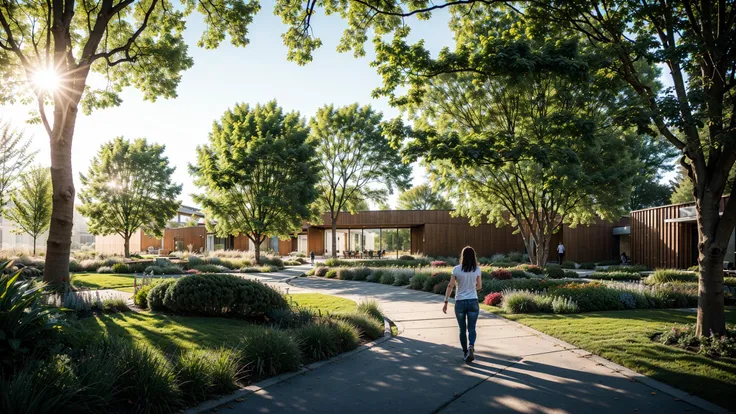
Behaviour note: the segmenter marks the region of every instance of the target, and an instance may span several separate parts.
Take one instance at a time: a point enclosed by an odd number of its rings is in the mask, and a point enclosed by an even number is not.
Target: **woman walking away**
[[[462,251],[460,257],[460,265],[454,267],[445,295],[443,312],[447,314],[448,301],[453,289],[457,285],[455,297],[455,313],[460,331],[460,341],[464,354],[463,360],[470,364],[474,359],[474,346],[476,339],[476,324],[479,314],[479,307],[477,291],[481,289],[481,270],[477,262],[475,250],[468,245]]]

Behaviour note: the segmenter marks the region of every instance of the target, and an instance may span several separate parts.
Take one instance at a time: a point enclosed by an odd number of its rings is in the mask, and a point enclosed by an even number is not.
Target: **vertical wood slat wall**
[[[164,244],[163,248],[167,250],[174,251],[176,250],[175,242],[181,240],[185,249],[191,244],[195,252],[205,248],[206,238],[206,234],[207,232],[205,226],[198,226],[196,227],[190,227],[171,229],[166,229],[164,233]]]
[[[633,262],[646,265],[652,268],[686,268],[692,266],[692,257],[694,246],[692,240],[697,229],[694,223],[666,223],[666,219],[680,218],[680,208],[689,205],[670,205],[631,212],[631,258]]]
[[[628,217],[624,217],[615,222],[610,222],[603,220],[597,220],[593,223],[589,225],[579,225],[573,228],[568,225],[563,225],[562,236],[562,240],[566,249],[565,259],[581,263],[617,259],[615,246],[616,240],[613,235],[613,227],[619,227],[628,226],[630,221]],[[550,259],[556,258],[556,243],[552,243]]]

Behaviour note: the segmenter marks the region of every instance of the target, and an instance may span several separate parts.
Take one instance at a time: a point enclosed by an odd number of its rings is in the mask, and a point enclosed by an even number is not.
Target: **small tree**
[[[12,129],[10,124],[6,122],[0,121],[0,213],[2,213],[7,201],[6,196],[7,192],[15,180],[23,171],[36,155],[36,152],[30,151],[29,147],[31,143],[31,139],[25,139],[22,133]]]
[[[331,254],[333,258],[337,258],[337,221],[342,211],[356,211],[356,200],[370,200],[381,201],[396,187],[403,189],[408,187],[411,170],[410,166],[402,163],[401,158],[397,151],[391,147],[382,125],[382,115],[374,111],[368,106],[362,107],[355,104],[335,109],[331,104],[320,109],[311,121],[310,141],[317,147],[317,157],[321,166],[322,175],[318,185],[317,209],[330,213],[332,236]]]
[[[434,191],[430,185],[422,184],[412,188],[400,194],[398,200],[398,208],[405,210],[446,210],[453,209],[452,203],[446,199],[444,197],[441,193]]]
[[[52,186],[50,173],[48,168],[36,168],[20,176],[20,185],[11,198],[14,206],[5,212],[5,217],[14,222],[18,229],[14,230],[17,234],[29,234],[33,240],[33,255],[36,256],[36,243],[38,236],[48,230],[50,223],[52,207]]]
[[[78,208],[79,212],[88,218],[88,227],[91,234],[101,235],[118,234],[124,239],[124,257],[130,257],[130,237],[142,227],[148,234],[160,237],[169,219],[175,215],[180,204],[177,200],[183,186],[172,183],[172,175],[175,170],[164,155],[165,146],[149,143],[144,139],[137,139],[131,142],[120,137],[103,145],[97,155],[93,160],[86,175],[80,175],[84,187],[80,195],[83,204]]]
[[[209,220],[213,219],[215,223],[208,222],[208,227],[221,236],[245,234],[255,246],[255,261],[260,264],[261,244],[270,236],[288,237],[301,228],[303,221],[310,217],[309,206],[316,198],[315,185],[318,179],[318,165],[315,161],[315,151],[313,145],[307,143],[308,130],[297,112],[284,113],[274,100],[264,105],[251,106],[240,104],[225,112],[220,121],[215,123],[207,144],[197,147],[197,164],[190,164],[189,168],[198,186],[205,190],[204,194],[195,195],[193,199],[202,205]]]

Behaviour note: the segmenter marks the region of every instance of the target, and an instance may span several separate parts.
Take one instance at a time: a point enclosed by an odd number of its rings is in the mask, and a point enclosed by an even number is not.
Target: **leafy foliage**
[[[6,195],[9,189],[13,186],[15,181],[23,172],[26,167],[32,162],[35,157],[36,153],[30,150],[30,146],[32,141],[30,138],[26,139],[23,133],[13,129],[10,123],[0,120],[0,213],[3,213],[7,202]],[[0,101],[2,101],[3,93],[0,85]]]
[[[252,106],[240,104],[227,111],[219,121],[214,124],[208,144],[197,147],[197,163],[189,166],[190,173],[195,177],[195,183],[205,192],[194,196],[195,201],[202,205],[206,213],[216,223],[208,222],[208,227],[221,236],[245,234],[255,246],[255,261],[260,264],[260,246],[268,236],[286,237],[301,227],[302,221],[310,217],[309,206],[317,195],[315,188],[318,178],[319,165],[315,162],[315,146],[307,140],[308,129],[297,112],[285,113],[274,100],[263,105]]]
[[[251,375],[256,378],[277,375],[284,372],[295,371],[299,368],[301,361],[301,351],[298,343],[288,332],[254,326],[249,329],[242,338],[240,347],[243,364],[248,367]]]
[[[93,234],[102,235],[117,234],[124,238],[125,244],[125,256],[130,257],[129,239],[138,230],[142,228],[148,233],[160,236],[169,219],[175,215],[180,203],[177,198],[181,192],[182,186],[172,183],[172,178],[175,168],[169,165],[168,158],[164,155],[165,147],[157,144],[150,144],[144,139],[137,139],[132,142],[119,137],[111,142],[104,144],[92,162],[86,175],[80,175],[84,187],[79,196],[83,204],[78,208],[79,212],[88,218],[89,231]]]
[[[396,188],[403,189],[408,187],[411,170],[410,165],[402,163],[400,156],[390,145],[387,134],[382,123],[382,115],[368,106],[361,107],[357,104],[337,108],[331,105],[320,108],[315,116],[310,122],[310,142],[317,148],[317,158],[321,168],[322,174],[317,186],[318,195],[314,208],[320,212],[329,212],[332,221],[336,222],[341,212],[348,211],[356,211],[357,202],[363,200],[381,201]],[[337,258],[336,233],[333,228],[332,239],[333,246],[328,247],[333,257]]]
[[[444,198],[442,194],[436,192],[427,184],[422,184],[401,193],[398,199],[398,208],[404,210],[449,210],[453,208],[452,203]]]
[[[52,184],[49,169],[38,167],[20,175],[20,186],[11,197],[13,204],[12,208],[4,212],[6,218],[14,222],[17,227],[14,232],[20,234],[29,234],[33,240],[33,255],[36,256],[36,241],[39,235],[47,231],[50,225],[52,204]]]

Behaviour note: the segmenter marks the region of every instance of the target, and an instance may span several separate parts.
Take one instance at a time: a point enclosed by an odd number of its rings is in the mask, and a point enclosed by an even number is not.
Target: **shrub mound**
[[[489,294],[485,296],[484,301],[485,304],[491,306],[497,306],[501,303],[503,298],[502,294],[498,292],[494,292]]]
[[[560,279],[565,277],[565,272],[560,265],[550,264],[545,267],[545,272],[547,276],[548,277],[554,279]]]
[[[641,280],[641,276],[635,273],[621,272],[595,272],[584,277],[591,279],[603,280],[624,281],[637,281]]]
[[[433,292],[436,285],[437,285],[443,282],[449,282],[451,278],[451,274],[448,272],[436,272],[431,274],[424,282],[422,289],[427,292]]]
[[[506,269],[496,269],[491,272],[491,276],[493,279],[500,280],[508,280],[513,278],[514,277],[511,271]]]
[[[718,335],[697,337],[696,332],[695,325],[691,324],[681,327],[674,327],[664,332],[659,336],[659,340],[662,344],[675,346],[693,351],[711,357],[736,358],[736,325],[727,325],[726,335]]]
[[[652,284],[658,284],[678,282],[698,282],[698,277],[697,273],[685,271],[681,271],[672,269],[658,269],[647,278],[646,282]]]
[[[288,309],[288,303],[277,291],[262,283],[245,279],[229,274],[211,274],[209,275],[192,275],[178,279],[167,288],[163,302],[164,308],[179,313],[218,316],[259,317],[274,309]]]

